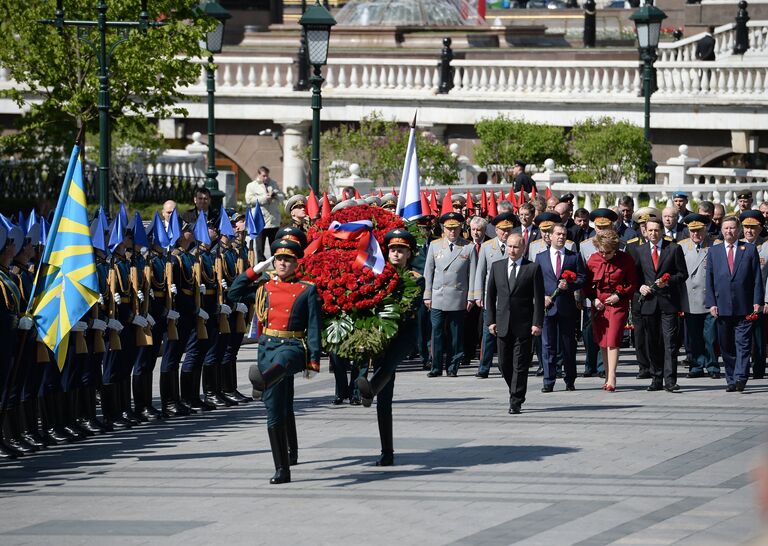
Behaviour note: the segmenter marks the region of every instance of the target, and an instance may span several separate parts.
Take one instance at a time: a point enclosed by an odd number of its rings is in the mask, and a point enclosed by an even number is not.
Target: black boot
[[[201,390],[202,376],[204,366],[201,367],[193,371],[193,381],[192,385],[194,396],[199,402],[203,411],[215,410],[217,406],[204,398],[202,400],[200,397]]]
[[[134,410],[137,417],[143,422],[155,421],[159,418],[155,414],[149,410],[149,405],[151,401],[151,394],[148,394],[147,389],[148,386],[145,377],[148,373],[145,371],[140,375],[132,375],[132,384],[134,399]]]
[[[19,419],[18,407],[8,407],[3,417],[2,428],[2,432],[5,445],[10,448],[19,452],[23,455],[28,455],[33,453],[38,450],[33,446],[22,439],[20,434],[18,418]]]
[[[268,432],[271,449],[276,470],[275,474],[270,480],[270,484],[276,484],[289,483],[291,480],[288,454],[287,435],[284,424],[268,428]]]
[[[236,364],[237,363],[233,362],[227,365],[228,380],[230,385],[232,386],[232,394],[237,401],[242,404],[245,403],[252,402],[253,398],[243,395],[237,388],[238,383],[237,378],[237,373]]]
[[[164,418],[169,418],[179,416],[189,415],[189,411],[186,406],[182,405],[175,394],[174,384],[175,380],[175,372],[161,372],[159,385],[160,389],[162,411]]]
[[[70,399],[69,392],[60,392],[55,393],[55,403],[57,424],[73,438],[73,441],[80,441],[84,440],[88,437],[80,428],[75,425],[70,412]]]
[[[102,422],[98,420],[96,413],[96,404],[95,387],[89,386],[80,389],[77,396],[78,404],[78,422],[80,427],[95,434],[102,434],[107,431],[105,426]]]
[[[392,416],[390,415],[378,415],[377,418],[381,444],[381,457],[376,461],[376,466],[392,466],[394,463]]]
[[[286,416],[286,429],[289,460],[290,465],[294,466],[298,464],[298,445],[295,414],[291,413]]]
[[[132,428],[132,423],[121,416],[118,394],[118,383],[112,383],[110,384],[104,384],[101,389],[101,400],[102,412],[105,424],[114,430],[119,430]]]
[[[370,381],[364,376],[359,376],[356,380],[356,384],[360,393],[362,404],[365,407],[370,407],[372,403],[373,398],[385,387],[392,377],[392,373],[384,373],[379,369],[374,372]]]
[[[23,402],[21,407],[22,421],[21,436],[26,442],[40,449],[45,449],[47,445],[39,432],[37,405],[37,398],[32,398]]]
[[[132,402],[132,396],[133,378],[136,377],[132,375],[121,381],[118,386],[121,415],[135,425],[143,423],[148,421],[141,414],[133,410]],[[133,397],[140,406],[143,400],[143,393],[140,381],[137,381],[137,385],[134,385],[139,389]]]
[[[87,437],[95,435],[96,433],[83,425],[80,410],[80,389],[71,389],[69,392],[65,393],[66,412],[65,413],[68,426],[80,432]]]
[[[242,400],[237,395],[235,385],[232,381],[232,375],[230,370],[233,366],[229,364],[221,363],[217,368],[217,373],[219,381],[220,392],[222,397],[233,405],[238,405]]]
[[[38,399],[40,404],[42,429],[41,433],[45,442],[49,445],[67,444],[73,441],[72,436],[62,429],[57,426],[57,418],[54,397],[54,393],[48,393],[43,397]]]
[[[8,445],[5,438],[3,438],[2,427],[0,427],[0,460],[15,459],[24,455],[22,452]]]
[[[146,370],[142,375],[144,398],[144,406],[150,420],[155,420],[162,419],[162,412],[153,406],[152,383],[153,385],[153,370]]]
[[[256,394],[257,392],[262,393],[270,387],[280,382],[285,377],[286,373],[285,367],[275,364],[268,369],[262,374],[257,364],[252,364],[249,369],[249,379],[252,384],[254,392],[254,399],[259,399],[262,394]]]
[[[194,372],[186,372],[182,371],[180,374],[180,398],[184,405],[185,405],[191,409],[193,413],[196,413],[203,410],[203,406],[201,401],[194,390],[193,384],[194,384]]]
[[[227,407],[234,405],[236,405],[236,401],[234,404],[223,398],[219,393],[217,368],[216,364],[202,367],[202,383],[204,396],[203,401],[218,408]]]

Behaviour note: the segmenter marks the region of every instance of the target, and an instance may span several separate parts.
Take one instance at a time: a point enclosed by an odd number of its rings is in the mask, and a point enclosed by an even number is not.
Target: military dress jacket
[[[464,239],[459,239],[453,244],[449,243],[447,237],[430,243],[424,272],[425,282],[424,300],[431,300],[432,308],[444,311],[454,311],[465,310],[468,302],[477,299],[473,285],[476,268],[476,259],[473,244]]]

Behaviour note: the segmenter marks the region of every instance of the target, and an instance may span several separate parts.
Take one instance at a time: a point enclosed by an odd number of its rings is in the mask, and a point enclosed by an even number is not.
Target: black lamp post
[[[96,20],[68,20],[64,18],[63,0],[57,0],[53,19],[43,19],[38,22],[53,25],[62,33],[66,26],[76,26],[78,39],[89,46],[96,56],[99,69],[99,87],[97,108],[99,112],[99,165],[98,172],[100,205],[105,211],[109,211],[110,193],[110,175],[111,143],[110,110],[109,67],[113,52],[117,47],[128,39],[129,31],[135,29],[145,32],[150,28],[160,27],[164,24],[150,20],[147,8],[148,0],[142,0],[138,21],[107,21],[108,6],[105,0],[99,0],[96,8],[98,13]],[[106,34],[111,27],[119,30],[120,38],[107,47]],[[87,37],[88,29],[98,29],[98,44]]]
[[[305,91],[309,89],[309,69],[307,55],[307,44],[306,35],[303,29],[302,30],[299,49],[297,53],[297,69],[298,75],[297,82],[294,86],[294,91]],[[302,0],[301,5],[301,13],[304,14],[306,10],[306,0]]]
[[[328,10],[316,0],[316,4],[305,11],[299,22],[302,27],[306,37],[309,63],[313,66],[314,70],[310,80],[312,87],[312,98],[311,107],[313,111],[312,127],[311,176],[310,184],[316,195],[319,194],[320,133],[320,112],[322,108],[321,97],[321,87],[324,80],[321,71],[322,66],[326,64],[331,28],[337,23]]]
[[[208,116],[208,161],[205,185],[211,193],[211,210],[219,211],[223,200],[224,194],[218,187],[217,177],[218,173],[215,163],[215,115],[214,106],[215,84],[215,68],[213,55],[222,52],[225,23],[232,15],[215,0],[210,0],[204,7],[205,14],[217,20],[216,27],[206,35],[206,48],[210,54],[208,58],[208,63],[206,68],[207,74]]]
[[[653,65],[656,59],[656,50],[658,46],[660,35],[661,23],[667,16],[663,11],[650,4],[648,0],[645,4],[629,17],[635,22],[640,56],[644,63],[643,80],[643,92],[645,104],[644,113],[644,136],[650,147],[650,98],[652,91]]]

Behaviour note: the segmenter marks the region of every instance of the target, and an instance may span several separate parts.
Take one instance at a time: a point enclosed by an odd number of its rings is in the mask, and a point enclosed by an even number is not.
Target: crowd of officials
[[[675,194],[673,208],[636,210],[630,197],[621,198],[616,209],[573,210],[573,195],[545,198],[533,195],[519,206],[501,200],[494,218],[455,195],[450,210],[418,219],[426,240],[420,248],[409,235],[392,234],[393,255],[423,277],[424,296],[409,327],[417,336],[397,358],[418,357],[430,377],[457,377],[459,369],[478,357],[477,378],[488,378],[495,355],[510,392],[510,413],[520,413],[535,354],[544,393],[552,392],[561,377],[566,391],[576,390],[576,345],[580,339],[587,351],[583,375],[605,377],[604,390],[616,391],[619,349],[629,342],[634,346],[640,379],[649,379],[649,391],[679,392],[678,354],[687,362],[689,377],[721,378],[720,357],[724,365],[726,391],[743,392],[749,378],[765,377],[765,300],[768,202],[753,210],[751,193],[739,195],[739,209],[729,214],[722,206],[700,201],[697,212],[690,211],[686,194]],[[237,353],[256,316],[266,324],[296,321],[296,317],[259,317],[259,298],[278,297],[267,281],[290,279],[288,262],[300,258],[310,223],[305,196],[285,197],[264,167],[245,192],[247,205],[260,205],[266,223],[258,239],[248,238],[245,214],[211,208],[208,189],[196,189],[193,208],[182,211],[170,200],[147,226],[138,215],[124,226],[99,215],[91,226],[100,283],[99,301],[72,329],[72,341],[61,370],[36,334],[31,320],[24,315],[45,241],[40,222],[16,223],[0,215],[0,392],[3,412],[0,456],[15,457],[103,432],[253,401],[237,390]],[[292,405],[292,374],[308,366],[315,372],[319,348],[314,340],[311,357],[288,371],[261,366],[248,374],[258,396],[282,380],[279,401],[291,409],[270,412],[270,435],[278,471],[296,459],[296,433]],[[361,367],[330,355],[337,386],[333,403],[369,404],[394,373],[385,358],[377,365],[386,371],[387,380],[360,379]],[[275,352],[319,325],[310,304],[299,322],[305,326],[272,330]],[[328,196],[334,209],[361,204],[396,209],[395,195],[356,197],[353,189],[346,189],[338,199]],[[391,397],[389,393],[389,446],[382,437],[383,464],[391,464]],[[155,366],[159,366],[159,409],[152,403]],[[520,190],[530,192],[532,183],[521,179]],[[268,343],[258,357],[269,362]],[[282,210],[291,220],[280,228]],[[265,261],[267,240],[273,257]],[[290,481],[278,472],[275,483]],[[207,233],[200,233],[201,215]],[[297,290],[312,293],[303,283]]]

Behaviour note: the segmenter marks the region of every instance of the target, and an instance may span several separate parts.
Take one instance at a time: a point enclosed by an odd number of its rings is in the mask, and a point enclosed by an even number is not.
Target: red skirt
[[[602,348],[615,347],[620,347],[629,314],[629,306],[621,305],[623,306],[607,306],[601,311],[597,311],[592,306],[592,327],[594,340],[597,345]]]

